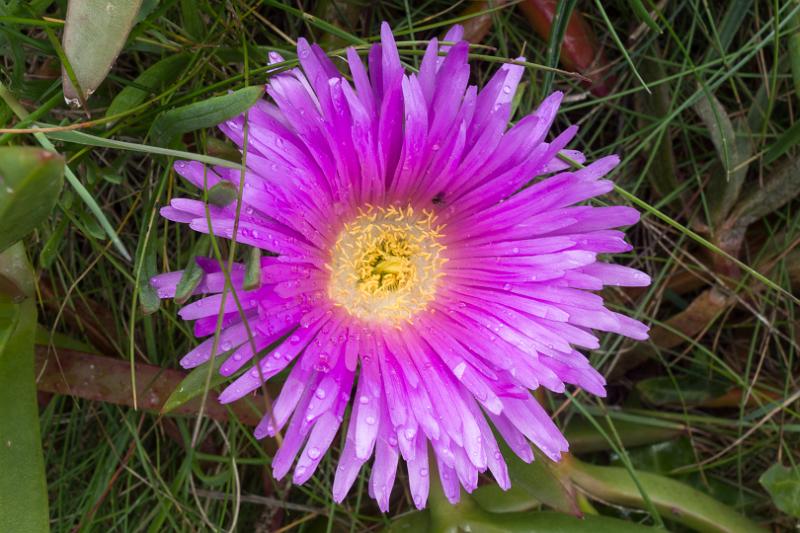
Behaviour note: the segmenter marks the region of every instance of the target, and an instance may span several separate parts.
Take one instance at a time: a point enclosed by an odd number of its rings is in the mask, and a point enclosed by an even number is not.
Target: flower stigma
[[[437,225],[435,213],[428,210],[415,211],[411,205],[405,208],[393,206],[379,207],[368,204],[358,210],[359,215],[344,225],[333,247],[328,268],[331,273],[328,286],[328,295],[335,305],[343,307],[350,314],[363,320],[397,325],[403,321],[410,321],[415,314],[423,310],[434,297],[438,280],[442,275],[441,267],[446,261],[442,254],[445,247],[440,243],[443,226]]]

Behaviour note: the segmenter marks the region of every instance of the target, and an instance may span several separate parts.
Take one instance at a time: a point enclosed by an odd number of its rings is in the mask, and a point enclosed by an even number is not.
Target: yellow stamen
[[[404,208],[395,206],[379,207],[367,204],[355,219],[344,225],[333,248],[328,269],[331,273],[327,293],[335,304],[343,307],[352,315],[367,321],[396,324],[409,320],[433,299],[437,283],[442,274],[441,267],[446,260],[441,254],[445,247],[440,243],[442,226],[437,226],[435,213],[427,210],[415,212],[411,206]]]

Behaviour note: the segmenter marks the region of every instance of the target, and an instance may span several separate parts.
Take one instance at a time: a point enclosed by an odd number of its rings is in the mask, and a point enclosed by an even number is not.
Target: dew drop
[[[376,424],[375,423],[376,421],[374,417],[372,416],[368,416],[367,418],[366,416],[365,422],[370,425]]]
[[[313,447],[308,450],[307,455],[313,460],[317,459],[320,455],[321,452],[320,452],[319,448],[315,447]]]

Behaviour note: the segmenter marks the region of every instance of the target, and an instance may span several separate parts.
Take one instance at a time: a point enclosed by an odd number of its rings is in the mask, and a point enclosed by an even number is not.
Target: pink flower
[[[230,274],[243,314],[231,296],[220,306],[225,279],[214,261],[197,261],[206,273],[196,292],[207,295],[181,309],[181,318],[195,321],[196,336],[213,335],[219,313],[224,312],[224,328],[217,343],[227,356],[219,371],[226,376],[241,373],[220,395],[220,402],[230,402],[258,389],[264,381],[289,368],[287,379],[273,407],[254,431],[259,439],[285,429],[283,444],[273,460],[274,475],[281,479],[294,465],[293,482],[308,481],[347,417],[347,434],[333,486],[334,500],[343,500],[365,462],[374,456],[369,492],[386,511],[400,456],[406,462],[411,493],[418,508],[425,506],[429,488],[429,446],[433,450],[446,496],[456,502],[460,485],[470,492],[477,486],[478,473],[489,469],[503,489],[511,485],[490,422],[522,460],[531,461],[531,442],[556,461],[569,444],[529,391],[541,387],[561,393],[569,383],[602,397],[605,380],[576,348],[594,349],[600,345],[592,330],[614,332],[636,339],[647,339],[647,326],[605,308],[597,291],[606,285],[645,286],[650,277],[630,268],[598,261],[598,255],[631,250],[618,227],[634,224],[640,216],[631,208],[575,205],[612,190],[612,182],[602,179],[619,161],[614,155],[575,171],[558,157],[559,151],[582,163],[582,153],[564,149],[578,130],[574,126],[545,141],[563,95],[552,93],[535,111],[508,128],[512,100],[524,67],[504,64],[482,90],[469,85],[468,45],[457,26],[445,38],[453,47],[430,42],[417,74],[404,71],[388,24],[382,26],[382,42],[370,48],[368,73],[354,49],[347,50],[350,84],[318,46],[299,40],[298,54],[302,68],[271,76],[266,90],[272,101],[261,101],[249,110],[246,167],[236,241],[278,254],[261,259],[261,286],[250,291],[242,288],[245,267],[237,263]],[[191,199],[173,199],[162,215],[202,232],[233,239],[237,206],[218,207]],[[240,171],[178,161],[175,171],[199,188],[227,180],[239,187]],[[187,354],[180,363],[189,369],[210,360],[213,336]],[[173,297],[180,271],[152,279],[161,297]],[[242,147],[245,116],[220,124],[221,131]]]

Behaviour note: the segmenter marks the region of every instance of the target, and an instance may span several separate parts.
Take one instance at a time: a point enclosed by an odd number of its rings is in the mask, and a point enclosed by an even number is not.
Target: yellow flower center
[[[344,226],[333,248],[328,268],[331,272],[327,294],[336,305],[344,307],[350,314],[366,321],[396,324],[409,320],[433,299],[441,272],[441,267],[446,260],[441,253],[445,247],[440,243],[442,226],[438,226],[433,212],[426,210],[415,212],[413,208],[381,207],[366,205],[355,218]]]

